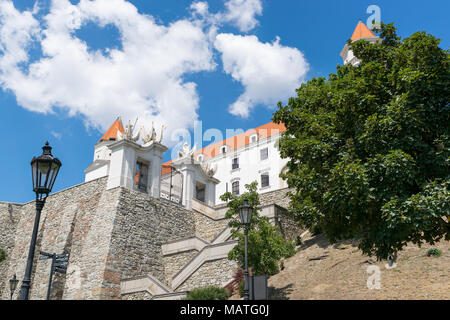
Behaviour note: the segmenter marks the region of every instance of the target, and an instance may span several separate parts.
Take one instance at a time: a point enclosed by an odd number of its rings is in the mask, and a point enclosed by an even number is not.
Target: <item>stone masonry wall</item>
[[[106,190],[107,177],[103,177],[56,193],[49,196],[41,216],[32,276],[31,299],[45,299],[51,260],[38,260],[40,251],[51,253],[70,253],[67,275],[55,275],[52,290],[52,299],[120,299],[120,284],[121,280],[150,274],[162,282],[170,284],[171,277],[183,267],[197,252],[193,251],[166,257],[162,257],[161,246],[166,243],[195,236],[210,242],[227,227],[228,219],[214,220],[198,212],[187,211],[183,207],[162,199],[155,199],[141,192],[120,188]],[[8,259],[0,264],[0,299],[9,299],[9,280],[15,273],[19,281],[23,279],[35,215],[35,201],[23,205],[11,204],[12,212],[12,221],[10,216],[7,203],[0,203],[0,247],[7,251]],[[237,267],[236,263],[225,258],[206,262],[177,289],[177,291],[190,290],[207,285],[223,286],[230,281]],[[289,202],[286,194],[290,189],[283,189],[261,195],[261,205],[275,203],[286,209]],[[287,237],[291,239],[298,230],[291,218],[282,209],[278,215],[280,227]]]
[[[270,204],[276,204],[282,207],[287,209],[289,207],[290,199],[287,193],[294,190],[287,188],[283,189],[281,189],[265,193],[260,194],[260,202],[262,206]]]
[[[0,262],[0,298],[2,297],[4,292],[8,295],[10,294],[9,286],[6,281],[2,281],[5,279],[9,280],[12,277],[8,277],[8,271],[10,260],[11,252],[14,246],[14,241],[16,229],[19,219],[22,205],[0,202],[0,249],[3,249],[7,253],[6,259],[2,262]]]
[[[195,211],[195,216],[196,236],[206,241],[210,242],[216,238],[228,225],[230,219],[222,219],[216,220],[209,218],[209,217]]]
[[[175,290],[179,292],[184,291],[189,291],[198,288],[209,286],[216,286],[223,287],[231,281],[235,272],[239,268],[236,262],[228,260],[228,258],[223,258],[218,260],[210,261],[205,263],[182,284],[182,285]]]
[[[122,188],[118,207],[112,231],[110,249],[107,259],[103,285],[105,289],[105,299],[118,299],[120,292],[120,281],[126,279],[150,274],[162,282],[166,282],[164,262],[161,246],[168,242],[195,236],[195,226],[193,213],[180,206],[168,201],[155,199],[144,193]]]
[[[277,224],[286,239],[293,241],[304,231],[304,228],[301,228],[295,220],[293,216],[287,210],[289,207],[290,199],[287,193],[295,190],[288,188],[277,190],[270,192],[260,194],[260,199],[261,205],[275,204],[281,207],[277,209],[277,213],[278,219]]]
[[[146,291],[139,291],[141,292],[137,292],[129,294],[122,295],[121,298],[123,300],[151,300],[153,296],[151,294]]]
[[[161,281],[166,282],[165,266],[161,250],[161,244],[195,235],[195,224],[192,212],[168,201],[155,199],[143,193],[122,188],[106,190],[107,178],[101,178],[62,191],[49,196],[41,215],[31,282],[30,299],[45,299],[51,260],[39,260],[39,250],[51,253],[70,253],[67,275],[56,274],[53,282],[51,299],[120,299],[120,280],[149,273]],[[8,260],[0,265],[1,285],[1,299],[9,299],[9,288],[8,281],[15,272],[19,280],[23,279],[35,215],[35,201],[26,204],[13,206],[14,223],[8,221],[10,215],[4,214],[7,204],[0,205],[0,245],[8,251]]]
[[[197,250],[189,250],[189,251],[173,254],[164,257],[165,272],[166,282],[170,287],[172,283],[172,277],[184,267],[188,263],[195,257],[198,252]]]
[[[263,193],[259,195],[259,202],[260,200],[262,206],[267,204],[271,204],[273,203],[278,205],[281,207],[285,208],[289,208],[289,204],[291,201],[287,193],[294,190],[287,188],[283,189],[282,189],[269,192]]]
[[[281,233],[283,234],[284,238],[290,241],[295,241],[300,234],[304,231],[304,228],[301,228],[297,222],[295,221],[293,216],[284,209],[282,208],[277,208],[277,216],[278,218],[277,225],[280,229]]]
[[[31,282],[30,299],[45,299],[51,260],[38,261],[40,251],[51,253],[69,253],[70,257],[67,276],[56,276],[52,290],[52,299],[98,299],[102,283],[103,272],[109,248],[110,238],[115,209],[117,205],[119,189],[105,191],[106,183],[106,178],[102,178],[61,191],[49,196],[41,215]],[[7,275],[1,282],[5,283],[15,272],[19,280],[23,279],[35,215],[35,201],[24,204],[20,212],[14,242],[14,247],[11,252]],[[2,299],[7,298],[7,294],[3,291]]]

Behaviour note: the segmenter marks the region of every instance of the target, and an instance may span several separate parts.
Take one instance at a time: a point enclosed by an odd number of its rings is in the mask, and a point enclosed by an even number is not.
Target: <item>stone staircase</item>
[[[177,273],[172,277],[172,289],[175,290],[189,277],[201,266],[206,262],[219,259],[227,258],[229,252],[237,243],[237,241],[230,241],[222,243],[214,244],[205,246],[196,256]]]
[[[172,275],[167,278],[167,284],[163,284],[154,277],[150,275],[146,275],[140,278],[130,279],[122,281],[122,295],[138,292],[146,292],[152,296],[152,299],[175,299],[182,298],[187,292],[179,289],[190,277],[194,276],[199,269],[208,262],[221,260],[228,261],[228,252],[237,244],[237,240],[231,240],[231,228],[227,226],[218,232],[213,240],[209,241],[204,240],[197,234],[193,237],[182,239],[161,245],[161,251],[163,257],[180,255],[189,252],[197,252],[189,261]],[[192,200],[192,212],[208,217],[209,222],[224,220],[227,207],[222,206],[213,208],[197,200]],[[272,204],[261,207],[261,215],[269,217],[272,222],[276,223],[276,205]],[[231,275],[228,281],[231,281]],[[197,275],[201,278],[201,274]]]

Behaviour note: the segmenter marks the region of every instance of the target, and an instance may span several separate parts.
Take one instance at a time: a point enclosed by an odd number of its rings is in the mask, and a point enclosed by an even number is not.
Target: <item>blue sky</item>
[[[64,163],[53,191],[61,190],[84,181],[84,170],[92,161],[94,145],[119,114],[126,121],[138,117],[147,130],[153,121],[158,125],[169,124],[165,143],[171,147],[178,142],[171,137],[177,126],[191,131],[194,119],[202,120],[203,130],[235,128],[249,129],[269,122],[279,100],[286,102],[300,82],[332,73],[342,61],[339,54],[360,19],[365,23],[370,15],[365,11],[371,4],[380,7],[382,22],[395,22],[400,37],[406,37],[417,31],[424,30],[441,39],[441,48],[449,48],[450,4],[447,0],[423,1],[375,1],[353,0],[339,1],[249,0],[199,1],[177,0],[97,0],[93,5],[90,1],[46,0],[35,1],[27,0],[0,0],[0,28],[6,36],[0,37],[0,101],[1,119],[0,134],[4,137],[0,167],[4,169],[0,186],[0,201],[23,202],[32,200],[30,160],[40,153],[42,145],[48,140],[53,148],[53,153]],[[164,160],[169,160],[172,153],[167,151]]]

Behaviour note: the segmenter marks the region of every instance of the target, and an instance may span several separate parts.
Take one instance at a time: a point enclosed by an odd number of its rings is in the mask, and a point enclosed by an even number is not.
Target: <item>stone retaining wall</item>
[[[276,204],[284,208],[289,208],[290,199],[288,195],[288,191],[293,191],[293,189],[287,188],[283,189],[282,189],[269,192],[260,194],[260,202],[262,206],[270,204]]]
[[[277,220],[277,225],[280,229],[281,233],[283,234],[284,238],[290,241],[296,241],[297,237],[304,231],[304,228],[300,227],[298,223],[294,219],[293,215],[289,213],[283,208],[278,208],[277,212],[278,222]]]
[[[101,286],[101,278],[109,241],[111,215],[117,199],[115,191],[105,192],[106,178],[102,178],[67,189],[49,196],[41,215],[31,282],[30,299],[45,299],[51,260],[39,261],[39,251],[44,251],[50,253],[71,253],[67,277],[71,277],[75,274],[81,277],[81,281],[78,277],[72,289],[78,292],[91,292],[86,296],[92,298],[92,290]],[[6,277],[2,279],[5,284],[15,272],[19,280],[23,279],[35,216],[35,201],[23,205],[19,214],[16,231],[14,235],[14,247],[11,252],[9,265]],[[66,276],[56,276],[52,292],[52,299],[61,299],[66,290],[69,293],[70,289],[65,290]],[[3,291],[2,299],[7,298],[7,294]],[[87,278],[89,274],[89,281],[83,281],[83,277]],[[70,295],[66,298],[75,298]],[[0,233],[4,233],[3,227]]]
[[[15,234],[17,226],[20,216],[20,212],[22,208],[22,205],[9,203],[0,202],[0,249],[3,249],[7,255],[5,260],[0,263],[0,299],[3,295],[3,291],[8,296],[10,292],[9,286],[6,281],[3,281],[3,279],[10,279],[13,277],[8,277],[8,271],[10,260],[11,252],[14,246],[14,242]]]
[[[166,282],[170,287],[172,284],[172,277],[177,273],[188,263],[195,257],[198,252],[197,250],[191,250],[189,251],[183,252],[170,255],[164,257],[165,272]]]
[[[231,261],[227,259],[229,258],[218,259],[219,260],[210,261],[205,263],[182,284],[176,291],[189,291],[198,288],[209,286],[216,286],[223,287],[231,281],[234,274],[238,267],[237,263],[235,261]]]
[[[206,241],[210,242],[216,238],[228,225],[230,219],[223,219],[215,220],[208,217],[200,213],[195,212],[195,218],[196,236]]]
[[[67,275],[55,275],[52,287],[51,299],[120,299],[120,279],[149,274],[166,283],[166,270],[160,246],[164,243],[196,235],[193,213],[169,201],[155,199],[143,193],[122,188],[106,190],[106,178],[101,178],[61,191],[49,196],[41,215],[33,269],[30,299],[45,299],[51,260],[38,261],[40,250],[50,253],[69,253],[70,257]],[[9,204],[0,204],[0,244],[8,253],[8,259],[0,265],[2,299],[9,299],[9,288],[8,281],[15,272],[18,279],[23,279],[24,272],[35,214],[35,201],[22,205],[13,205],[14,222],[10,221],[9,214],[4,213]]]
[[[40,250],[50,253],[70,253],[67,275],[55,275],[51,299],[123,299],[120,294],[120,284],[122,280],[149,274],[170,286],[171,277],[181,270],[198,252],[194,250],[163,257],[161,246],[169,242],[197,236],[207,241],[211,241],[228,226],[228,219],[214,220],[198,212],[186,210],[181,206],[162,199],[155,199],[144,193],[119,187],[106,191],[107,176],[56,193],[49,196],[41,216],[35,256],[30,295],[30,299],[45,299],[51,260],[38,261]],[[23,279],[35,215],[35,201],[22,205],[16,204],[0,203],[0,247],[6,250],[9,258],[0,264],[0,299],[9,299],[9,280],[15,273],[19,281]],[[224,258],[207,262],[202,265],[177,288],[179,292],[209,285],[223,286],[230,281],[237,267],[236,263]],[[299,231],[291,216],[280,209],[278,221],[280,228],[287,238],[294,240]],[[286,194],[290,189],[285,189],[261,194],[261,205],[275,203],[284,208],[288,207],[289,199]],[[151,299],[150,294],[141,292],[131,295],[127,295],[126,299]]]
[[[164,260],[162,255],[161,246],[168,242],[194,236],[195,228],[193,213],[169,201],[155,199],[144,193],[122,188],[113,227],[109,254],[106,263],[105,276],[103,285],[109,289],[110,297],[119,298],[121,280],[149,274],[166,284],[166,277]]]

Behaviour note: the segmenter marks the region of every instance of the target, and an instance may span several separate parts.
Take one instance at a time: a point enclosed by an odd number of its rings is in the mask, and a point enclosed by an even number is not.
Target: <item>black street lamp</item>
[[[11,300],[13,300],[13,295],[17,287],[17,285],[19,281],[18,279],[17,281],[16,274],[14,274],[13,278],[9,280],[10,286],[11,296]]]
[[[43,151],[42,155],[33,158],[31,162],[33,185],[33,190],[36,194],[36,215],[33,230],[25,273],[20,292],[20,300],[28,300],[31,279],[31,275],[38,229],[41,212],[44,206],[47,196],[51,191],[62,163],[56,158],[53,157],[51,153],[52,148],[49,145],[47,141],[44,147],[42,147]]]
[[[244,274],[245,278],[244,289],[244,300],[249,300],[249,282],[248,261],[248,248],[247,244],[248,236],[248,229],[251,222],[252,215],[253,211],[253,207],[249,206],[248,204],[248,200],[244,198],[244,204],[239,209],[239,214],[241,223],[244,227],[245,243],[245,269]]]

